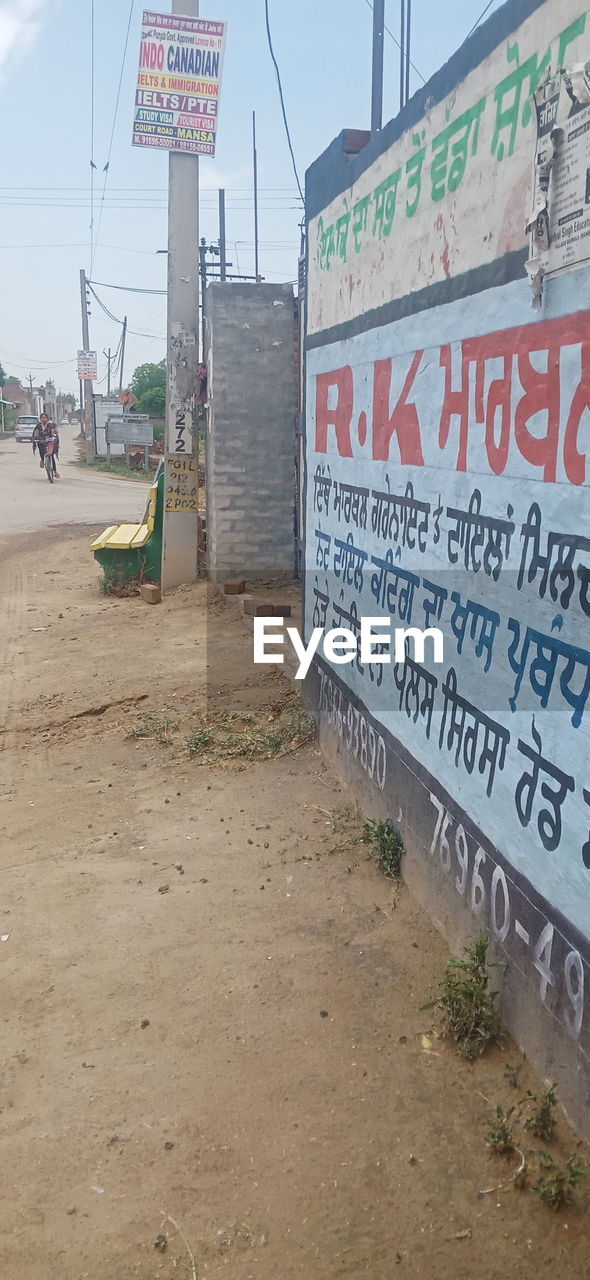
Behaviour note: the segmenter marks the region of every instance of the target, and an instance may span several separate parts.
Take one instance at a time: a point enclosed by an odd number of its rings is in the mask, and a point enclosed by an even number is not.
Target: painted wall
[[[206,457],[208,574],[217,581],[236,574],[250,578],[279,576],[294,571],[294,449],[296,414],[295,337],[294,295],[291,285],[219,283],[208,286],[206,299],[209,398]]]
[[[305,628],[342,626],[357,632],[360,616],[390,617],[394,626],[440,626],[445,636],[445,661],[406,664],[315,665],[306,688],[324,739],[369,807],[400,822],[408,849],[407,876],[452,939],[486,931],[508,963],[503,991],[503,1015],[545,1075],[556,1078],[576,1124],[590,1133],[590,519],[588,454],[590,431],[590,266],[564,272],[546,282],[541,310],[534,310],[525,265],[536,139],[533,92],[549,71],[590,58],[590,17],[578,0],[509,0],[360,156],[347,162],[337,142],[307,173],[309,279],[306,351],[306,529]]]

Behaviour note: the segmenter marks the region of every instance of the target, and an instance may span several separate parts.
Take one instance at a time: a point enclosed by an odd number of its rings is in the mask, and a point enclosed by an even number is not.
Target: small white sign
[[[95,381],[97,377],[97,352],[89,350],[79,350],[77,355],[78,381]]]

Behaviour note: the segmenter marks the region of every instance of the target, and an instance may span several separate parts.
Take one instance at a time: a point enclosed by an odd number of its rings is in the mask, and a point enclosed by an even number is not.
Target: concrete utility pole
[[[227,275],[227,258],[226,235],[226,219],[225,196],[225,189],[219,189],[219,236],[220,258],[220,280],[225,282]],[[202,354],[204,359],[204,351]]]
[[[255,270],[256,282],[260,283],[259,270],[259,226],[258,203],[258,171],[257,156],[256,133],[256,114],[253,110],[252,117],[253,168],[254,204],[254,237],[255,259]]]
[[[383,98],[384,37],[385,19],[385,0],[374,0],[373,9],[373,41],[372,66],[371,134],[381,131],[382,126]]]
[[[83,433],[86,437],[88,456],[90,460],[95,458],[95,442],[93,424],[93,397],[92,382],[86,379],[83,382]],[[90,350],[87,297],[86,292],[86,275],[84,269],[80,269],[80,276],[82,333],[82,346],[85,351]]]
[[[124,365],[127,327],[127,316],[125,316],[123,324],[121,344],[119,380],[119,396],[121,396],[123,391]]]
[[[198,350],[197,343],[199,295],[198,204],[199,196],[199,165],[197,155],[170,152],[169,159],[167,367],[164,537],[163,538],[162,591],[195,581],[197,576],[198,463],[198,422],[196,406]],[[199,17],[199,0],[172,0],[172,15]]]

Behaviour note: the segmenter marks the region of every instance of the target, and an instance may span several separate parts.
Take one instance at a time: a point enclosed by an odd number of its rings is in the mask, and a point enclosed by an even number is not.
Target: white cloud
[[[46,0],[0,0],[0,72],[6,70],[11,58],[25,50],[37,34],[40,26],[37,17],[46,3]]]

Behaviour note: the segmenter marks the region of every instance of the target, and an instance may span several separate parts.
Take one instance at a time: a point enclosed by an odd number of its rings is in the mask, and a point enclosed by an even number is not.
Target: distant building
[[[19,415],[39,415],[43,412],[47,412],[50,418],[55,419],[57,414],[57,402],[55,384],[50,380],[43,386],[22,386],[16,379],[10,378],[5,382],[2,392],[3,398],[13,403],[17,408]]]

